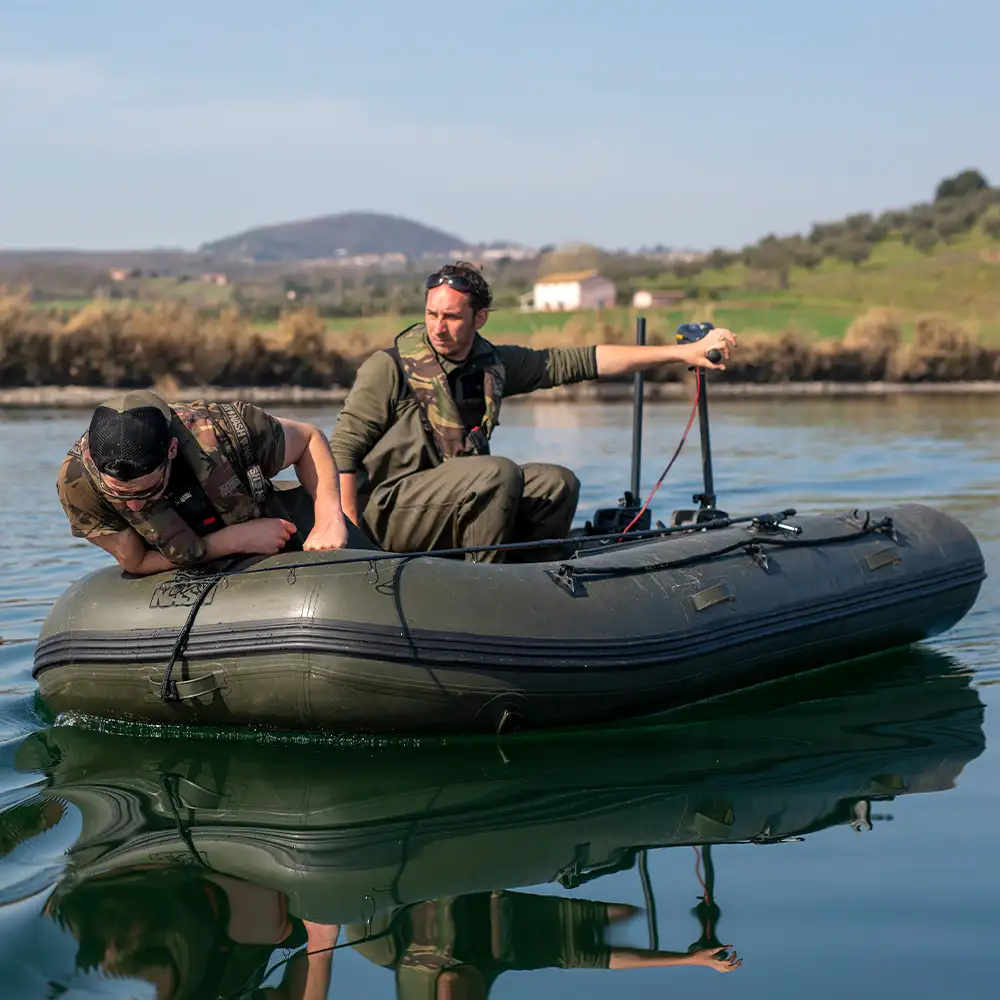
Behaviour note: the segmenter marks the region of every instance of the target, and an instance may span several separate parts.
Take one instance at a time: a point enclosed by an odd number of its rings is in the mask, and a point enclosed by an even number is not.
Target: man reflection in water
[[[505,971],[523,971],[547,968],[612,970],[677,966],[700,966],[730,973],[742,964],[729,945],[704,948],[693,952],[656,951],[605,944],[606,933],[612,924],[633,917],[639,909],[628,905],[506,891],[493,891],[435,900],[395,909],[375,919],[367,942],[364,925],[350,925],[344,929],[357,950],[375,964],[394,969],[398,1000],[485,1000],[497,978]]]
[[[173,868],[94,877],[78,886],[58,888],[46,905],[46,912],[79,941],[75,966],[85,972],[97,970],[109,977],[151,983],[157,1000],[197,1000],[220,997],[244,1000],[325,1000],[329,990],[333,947],[339,934],[339,927],[302,921],[288,914],[284,894],[272,889],[195,868]],[[285,965],[280,983],[260,988],[276,948],[302,949]]]
[[[99,970],[109,977],[147,982],[154,987],[156,1000],[192,1000],[222,997],[234,1000],[325,1000],[330,990],[333,953],[341,927],[297,919],[288,913],[282,892],[196,868],[172,868],[94,877],[79,885],[57,888],[45,910],[79,941],[76,966],[83,971]],[[485,1000],[501,973],[549,968],[610,970],[696,965],[729,973],[743,964],[730,947],[705,936],[688,953],[607,945],[605,938],[611,925],[636,915],[636,906],[496,890],[409,904],[380,915],[371,925],[348,925],[345,940],[374,964],[394,969],[398,1000]],[[277,948],[298,950],[285,965],[279,983],[261,987]]]

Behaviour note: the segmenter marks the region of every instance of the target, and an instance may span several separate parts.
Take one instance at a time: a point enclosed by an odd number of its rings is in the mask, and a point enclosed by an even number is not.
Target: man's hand
[[[731,350],[737,346],[736,336],[729,329],[714,329],[708,333],[701,339],[693,343],[680,345],[680,349],[685,352],[687,363],[693,366],[716,370],[725,370],[725,364],[711,362],[707,356],[710,351],[715,350],[722,351],[724,361],[730,358]]]
[[[297,529],[293,523],[283,518],[260,518],[230,526],[214,535],[207,536],[206,540],[211,548],[211,542],[217,538],[222,541],[226,554],[253,554],[272,555],[282,550]]]
[[[317,517],[315,525],[304,542],[303,549],[307,551],[320,550],[338,550],[344,548],[347,543],[347,530],[344,517],[338,510],[337,515],[321,518]]]
[[[714,969],[719,972],[725,973],[733,971],[742,965],[742,959],[738,958],[735,952],[732,952],[732,945],[725,945],[722,949],[712,948],[702,949],[692,954],[690,963]]]

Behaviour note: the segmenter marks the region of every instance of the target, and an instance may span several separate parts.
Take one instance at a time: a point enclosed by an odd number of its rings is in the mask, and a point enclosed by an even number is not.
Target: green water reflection
[[[391,972],[398,998],[485,998],[503,973],[519,970],[626,969],[694,964],[740,974],[741,944],[726,937],[726,880],[717,876],[711,850],[751,843],[768,852],[836,825],[869,831],[898,797],[944,791],[985,748],[982,701],[964,673],[948,657],[917,649],[842,666],[679,712],[657,726],[561,736],[427,743],[289,743],[108,733],[60,725],[23,739],[13,759],[18,773],[45,775],[44,790],[4,814],[0,848],[9,855],[76,811],[80,826],[41,918],[71,943],[72,969],[50,984],[55,993],[82,984],[143,984],[160,998],[293,997],[336,995],[340,962],[330,950],[334,943]],[[649,877],[648,858],[666,848],[690,852],[693,868],[682,897]],[[606,876],[633,871],[646,889],[645,911],[605,895]],[[670,908],[682,907],[691,933],[666,941],[659,924]],[[620,944],[617,928],[638,920],[640,946]],[[48,958],[37,953],[24,960],[44,968]]]

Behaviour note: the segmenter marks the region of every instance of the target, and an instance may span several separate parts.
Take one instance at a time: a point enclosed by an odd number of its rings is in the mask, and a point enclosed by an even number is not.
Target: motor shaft
[[[631,498],[628,503],[637,503],[640,492],[644,394],[644,373],[640,370],[634,376],[633,421],[630,490]],[[646,318],[638,317],[636,323],[636,344],[640,346],[646,345]]]

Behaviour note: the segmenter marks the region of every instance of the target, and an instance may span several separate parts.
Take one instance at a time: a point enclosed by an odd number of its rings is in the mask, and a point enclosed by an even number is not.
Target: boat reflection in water
[[[676,713],[662,725],[575,734],[427,744],[341,745],[118,735],[61,726],[33,735],[19,748],[18,767],[47,774],[47,789],[20,812],[24,837],[58,819],[57,802],[79,811],[83,825],[44,912],[76,940],[77,973],[155,982],[160,998],[326,996],[335,946],[354,948],[372,962],[393,969],[400,998],[482,998],[503,971],[546,968],[625,968],[699,964],[722,971],[738,970],[740,961],[715,934],[721,911],[715,896],[712,845],[780,842],[839,825],[870,830],[881,801],[951,788],[965,765],[984,750],[981,700],[950,660],[921,650],[823,671]],[[647,867],[648,851],[678,846],[699,851],[701,937],[660,948]],[[610,928],[640,912],[634,907],[607,901],[590,881],[636,867],[647,891],[648,949],[609,945]],[[543,883],[556,883],[593,899],[540,894]]]

